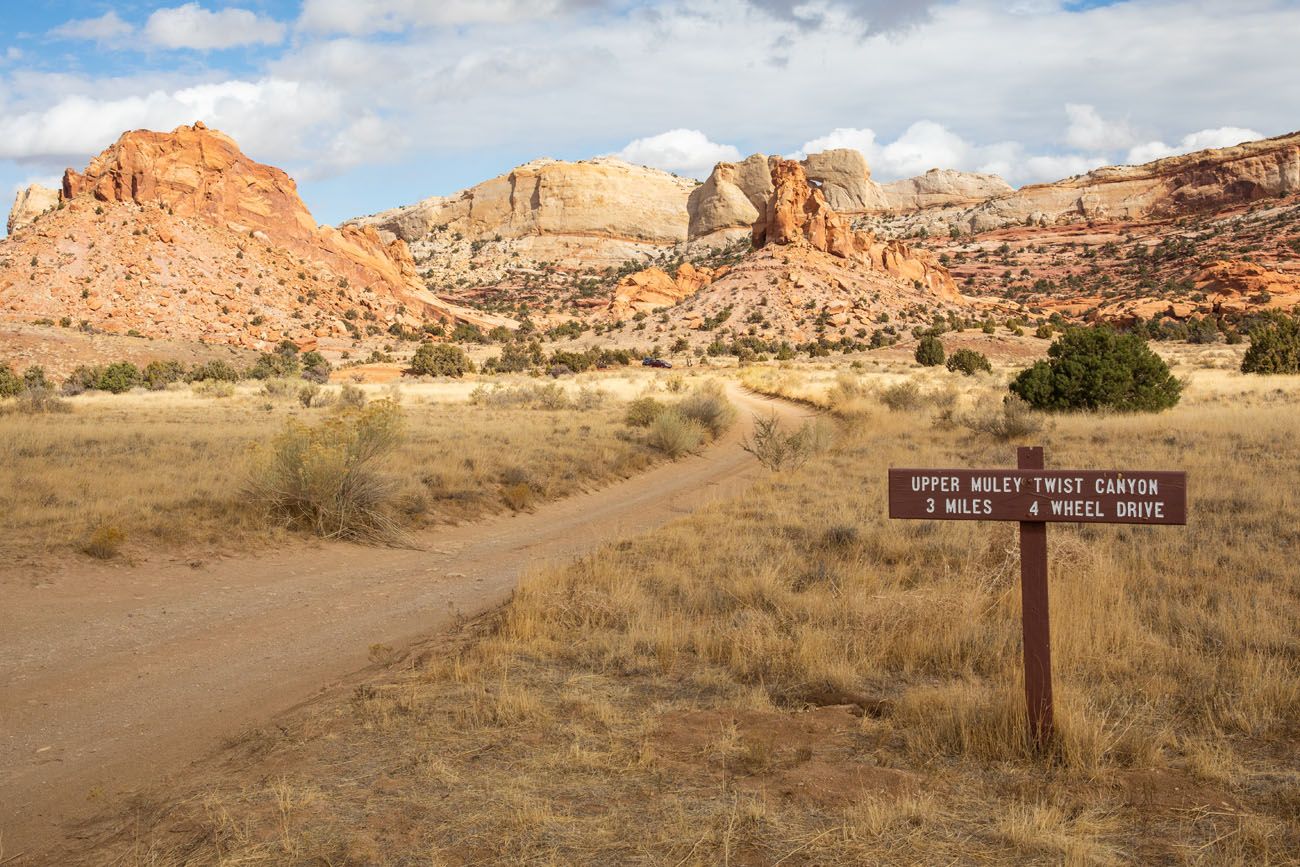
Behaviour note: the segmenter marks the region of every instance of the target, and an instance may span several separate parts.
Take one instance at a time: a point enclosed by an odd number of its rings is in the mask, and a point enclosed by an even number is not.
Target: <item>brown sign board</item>
[[[1120,470],[924,469],[891,468],[888,474],[889,518],[936,520],[991,520],[1033,522],[1111,523],[1185,525],[1187,478],[1185,472]]]

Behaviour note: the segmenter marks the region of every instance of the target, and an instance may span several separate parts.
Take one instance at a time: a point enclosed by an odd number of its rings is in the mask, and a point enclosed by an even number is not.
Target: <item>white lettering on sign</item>
[[[1000,477],[982,477],[976,476],[971,479],[971,493],[998,493],[1007,494],[1020,492],[1024,479],[1020,477],[1012,477],[1008,476]]]
[[[1080,477],[1040,477],[1036,476],[1033,480],[1036,494],[1079,494],[1083,492],[1084,480]]]
[[[1117,517],[1126,518],[1165,518],[1163,501],[1149,502],[1127,501],[1120,501],[1116,503]]]
[[[992,501],[988,499],[977,499],[965,498],[961,499],[947,498],[945,502],[945,514],[952,515],[979,515],[992,513]]]
[[[1065,517],[1094,517],[1101,518],[1105,516],[1101,509],[1100,501],[1084,500],[1051,500],[1050,504],[1053,515]]]
[[[1097,494],[1120,494],[1150,496],[1159,496],[1159,480],[1143,478],[1130,479],[1114,478],[1108,479],[1098,478],[1095,484]]]
[[[911,479],[913,492],[927,492],[931,491],[948,492],[960,492],[959,477],[941,476],[915,476]]]

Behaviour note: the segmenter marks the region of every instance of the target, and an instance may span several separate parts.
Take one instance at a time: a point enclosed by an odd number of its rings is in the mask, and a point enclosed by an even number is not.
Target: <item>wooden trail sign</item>
[[[1186,521],[1186,474],[1182,472],[1146,471],[1045,470],[1042,447],[1019,447],[1017,469],[889,469],[889,518],[933,520],[999,520],[1019,522],[1024,666],[1026,698],[1031,731],[1040,749],[1050,741],[1053,730],[1053,713],[1047,573],[1047,522],[1184,525]]]

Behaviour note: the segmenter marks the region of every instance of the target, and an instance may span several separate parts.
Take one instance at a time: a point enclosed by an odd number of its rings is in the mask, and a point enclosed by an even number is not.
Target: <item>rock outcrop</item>
[[[43,214],[57,207],[60,199],[59,191],[37,184],[32,184],[17,193],[7,221],[7,230],[10,234],[30,224]]]
[[[1286,310],[1300,306],[1300,274],[1283,272],[1239,260],[1219,260],[1205,268],[1196,281],[1197,288],[1205,294],[1205,300],[1215,314],[1234,314],[1266,309],[1281,309]]]
[[[306,343],[319,338],[358,339],[382,334],[395,327],[416,328],[427,320],[464,321],[489,327],[513,321],[454,306],[425,290],[404,241],[385,241],[373,227],[318,227],[284,171],[249,160],[229,137],[197,123],[168,133],[129,131],[81,171],[67,170],[58,208],[5,241],[0,272],[0,316],[78,320],[101,330],[260,347],[287,338]]]
[[[631,165],[614,158],[604,157],[579,162],[539,159],[453,195],[429,198],[417,203],[349,221],[345,226],[372,226],[410,243],[418,265],[446,271],[447,279],[463,275],[449,264],[461,257],[467,265],[474,258],[476,270],[491,271],[509,259],[524,266],[547,262],[569,270],[600,269],[664,249],[687,239],[686,199],[697,182],[657,170]]]
[[[1014,188],[997,175],[965,172],[936,168],[916,177],[895,181],[881,185],[884,203],[880,210],[899,213],[944,207],[966,207],[978,204],[992,198],[1014,193]]]
[[[960,301],[960,296],[948,272],[926,254],[915,251],[899,241],[880,241],[872,233],[854,230],[848,220],[829,206],[820,189],[809,185],[801,163],[777,158],[771,161],[773,189],[763,213],[753,226],[752,242],[756,249],[772,244],[806,246],[839,258],[855,261],[903,280],[913,282],[939,297],[951,301]]]
[[[649,313],[661,308],[670,307],[689,297],[714,280],[726,273],[726,267],[713,269],[695,266],[688,262],[679,266],[675,277],[657,267],[648,268],[626,276],[618,283],[606,309],[611,318],[622,319],[638,312]]]
[[[1042,225],[1168,218],[1209,212],[1300,192],[1300,132],[1284,136],[1172,157],[1137,166],[1111,166],[1049,184],[1030,185],[968,207],[933,207],[910,216],[900,215],[894,227],[897,231],[914,231],[923,227],[932,233],[954,226],[964,231],[977,233],[1018,225]]]
[[[856,214],[882,211],[890,206],[880,185],[872,181],[869,166],[863,154],[855,149],[832,149],[825,152],[810,154],[801,163],[809,180],[819,187],[831,208],[842,214]]]
[[[688,224],[688,236],[691,240],[704,239],[723,241],[748,235],[772,191],[772,183],[768,157],[756,153],[740,163],[719,162],[704,183],[692,191],[687,202]]]

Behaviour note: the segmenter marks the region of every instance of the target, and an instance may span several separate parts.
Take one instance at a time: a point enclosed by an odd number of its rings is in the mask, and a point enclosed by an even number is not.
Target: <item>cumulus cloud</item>
[[[806,142],[793,156],[800,159],[808,154],[836,148],[858,149],[867,159],[874,178],[883,182],[919,175],[933,168],[950,169],[996,174],[1013,184],[1050,181],[1091,170],[1108,162],[1104,156],[1075,154],[1045,155],[1029,155],[1020,143],[1009,141],[981,144],[971,142],[931,119],[912,124],[893,142],[881,142],[872,129],[838,128],[826,135]]]
[[[629,163],[648,166],[699,178],[708,175],[717,162],[741,160],[742,155],[736,147],[711,141],[704,133],[698,130],[678,128],[650,137],[636,139],[613,155]]]
[[[1276,0],[1231,4],[1178,0],[1077,5],[1054,0],[904,2],[840,0],[446,0],[303,0],[291,41],[273,49],[255,74],[233,53],[197,59],[154,50],[140,37],[109,44],[134,54],[128,75],[57,49],[43,53],[40,62],[0,66],[0,187],[83,160],[132,127],[165,129],[200,118],[232,134],[256,157],[298,173],[360,164],[349,183],[329,187],[337,208],[378,209],[406,192],[375,164],[406,160],[412,198],[460,189],[538,154],[584,157],[656,131],[692,129],[745,153],[851,146],[864,151],[881,180],[938,166],[997,172],[1013,183],[1055,179],[1097,164],[1182,150],[1184,133],[1228,124],[1272,134],[1285,132],[1300,113],[1300,89],[1277,87],[1300,72],[1293,34],[1300,31],[1300,4]],[[211,115],[177,96],[191,87],[221,88],[238,81],[261,94],[248,107],[227,95]],[[160,6],[274,8],[261,0],[165,0]],[[676,157],[679,171],[703,172],[720,153],[694,159]],[[1149,51],[1154,39],[1169,45],[1213,45],[1213,52]],[[283,102],[268,81],[298,87]],[[784,67],[770,62],[778,48]]]
[[[0,115],[0,158],[50,163],[81,158],[104,149],[125,131],[140,128],[167,130],[199,119],[234,136],[246,152],[286,161],[304,158],[314,151],[315,143],[310,133],[341,110],[340,97],[332,91],[294,81],[267,79],[256,81],[237,80],[107,99],[71,94],[47,107],[27,112]]]
[[[133,26],[119,17],[116,12],[111,10],[103,15],[96,18],[71,20],[52,29],[49,34],[57,38],[90,41],[104,42],[122,38],[134,32]]]
[[[1220,127],[1191,133],[1183,137],[1180,142],[1172,146],[1166,144],[1162,141],[1153,141],[1134,146],[1128,153],[1127,160],[1128,164],[1140,164],[1168,157],[1192,152],[1203,149],[1228,147],[1245,142],[1266,138],[1263,134],[1250,129],[1235,127]]]
[[[1112,122],[1104,119],[1093,105],[1083,104],[1067,104],[1065,108],[1069,123],[1065,136],[1066,143],[1072,147],[1087,151],[1107,151],[1127,147],[1135,142],[1135,135],[1128,125],[1122,122]]]
[[[548,16],[577,8],[600,5],[596,0],[441,0],[435,3],[424,0],[305,0],[298,24],[302,29],[313,32],[358,35],[400,31],[408,27],[423,27],[480,23],[501,23]]]
[[[178,7],[158,9],[151,14],[144,27],[144,34],[150,43],[168,49],[218,50],[243,45],[261,44],[272,45],[282,42],[286,31],[285,25],[273,19],[244,9],[232,8],[210,11],[193,2]]]
[[[801,148],[791,156],[796,159],[804,159],[808,154],[844,148],[857,150],[867,156],[869,161],[878,155],[875,133],[872,129],[836,128],[826,135],[805,142]]]

